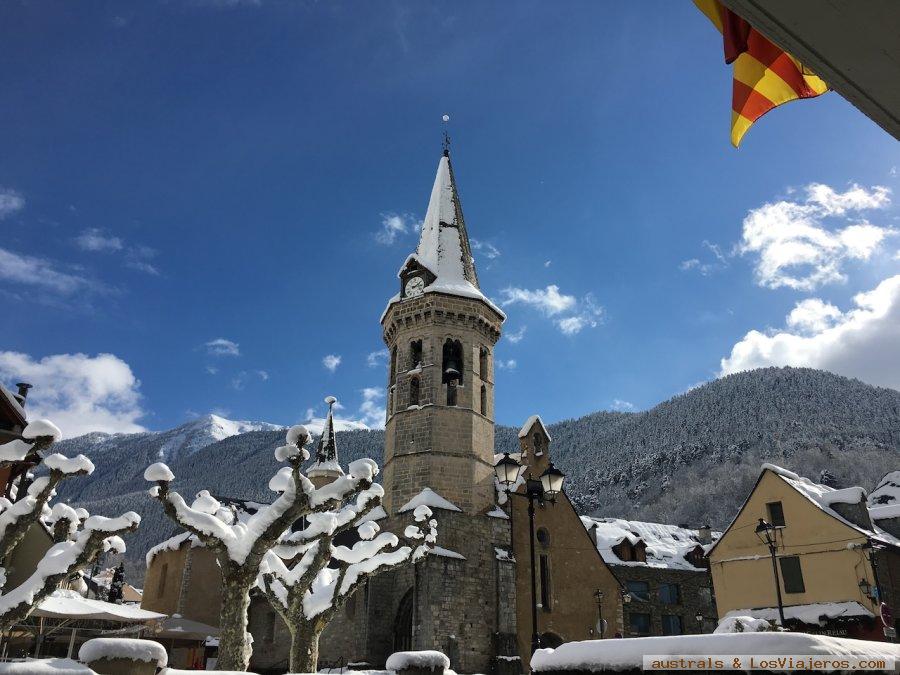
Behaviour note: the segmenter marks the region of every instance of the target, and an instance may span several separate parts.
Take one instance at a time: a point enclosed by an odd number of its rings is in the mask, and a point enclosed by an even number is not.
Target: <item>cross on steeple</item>
[[[307,476],[311,478],[335,478],[344,474],[338,462],[333,416],[333,408],[337,400],[334,396],[329,396],[324,399],[329,407],[319,442],[316,451],[315,461],[308,469]]]

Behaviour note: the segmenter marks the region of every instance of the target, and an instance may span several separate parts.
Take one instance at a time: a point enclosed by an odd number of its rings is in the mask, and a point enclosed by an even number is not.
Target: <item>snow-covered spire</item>
[[[338,460],[333,418],[333,409],[337,399],[333,396],[324,398],[329,407],[317,449],[315,460],[306,473],[309,478],[323,477],[328,478],[336,478],[344,473],[339,464]]]
[[[449,154],[449,147],[445,145],[444,152],[441,156],[426,215],[422,225],[420,239],[415,255],[416,260],[435,275],[438,283],[456,283],[467,282],[478,289],[478,280]]]

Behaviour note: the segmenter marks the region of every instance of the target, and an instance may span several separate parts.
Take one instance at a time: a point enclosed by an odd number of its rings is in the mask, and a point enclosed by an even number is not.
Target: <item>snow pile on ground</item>
[[[718,634],[723,633],[765,632],[774,629],[768,620],[740,615],[731,616],[729,615],[721,620],[714,633]]]
[[[195,675],[199,671],[193,670],[187,670],[167,668],[163,668],[158,675]],[[256,675],[256,673],[245,671],[220,671],[215,671],[220,675]]]
[[[125,659],[133,661],[155,662],[158,667],[165,667],[167,663],[167,654],[163,646],[157,642],[149,640],[118,638],[95,638],[84,642],[79,651],[79,660],[86,663],[90,663],[105,659]]]
[[[444,670],[449,669],[450,665],[449,658],[441,652],[433,650],[424,650],[422,651],[413,651],[397,652],[393,654],[387,659],[386,668],[392,671],[398,671],[412,668],[416,668],[436,670]]]
[[[8,662],[0,664],[0,673],[7,675],[55,675],[59,674],[68,675],[96,675],[95,671],[73,660],[58,658],[51,659],[30,659]]]
[[[410,500],[399,509],[400,513],[411,511],[422,505],[432,508],[442,509],[444,510],[460,512],[461,509],[434,491],[429,487],[425,487],[422,491]]]
[[[871,658],[900,659],[900,645],[895,644],[788,632],[758,632],[754,633],[723,633],[707,635],[688,635],[596,640],[566,643],[555,649],[538,649],[530,660],[533,672],[568,670],[589,671],[641,669],[644,655],[661,656],[693,655],[697,656],[763,654],[768,656],[811,655],[852,656]]]

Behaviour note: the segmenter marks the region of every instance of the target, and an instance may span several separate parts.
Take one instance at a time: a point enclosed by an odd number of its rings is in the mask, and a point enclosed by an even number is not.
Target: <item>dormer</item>
[[[703,569],[709,569],[710,563],[703,546],[699,544],[684,554],[684,557],[689,563],[695,567]]]
[[[398,274],[400,281],[400,299],[405,299],[420,296],[424,292],[425,288],[435,281],[436,277],[434,273],[420,262],[416,254],[411,254],[407,259]]]
[[[646,545],[643,541],[639,539],[633,544],[629,539],[625,538],[618,544],[612,547],[612,551],[618,558],[624,562],[639,562],[646,563]]]

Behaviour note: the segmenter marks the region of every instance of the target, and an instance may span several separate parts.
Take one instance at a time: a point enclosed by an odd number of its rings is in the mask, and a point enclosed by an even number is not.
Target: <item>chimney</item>
[[[711,538],[711,529],[710,525],[706,524],[698,528],[698,538],[701,544],[707,545],[712,543]]]
[[[21,382],[16,384],[17,390],[18,388],[17,397],[20,403],[24,408],[25,402],[28,394],[28,390],[34,386],[28,383]]]

